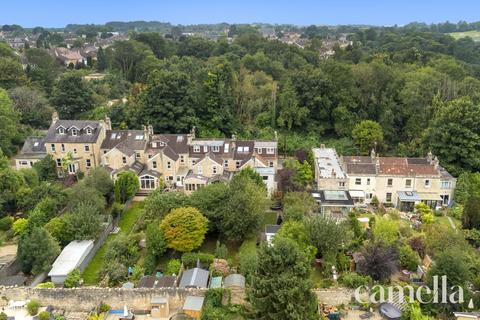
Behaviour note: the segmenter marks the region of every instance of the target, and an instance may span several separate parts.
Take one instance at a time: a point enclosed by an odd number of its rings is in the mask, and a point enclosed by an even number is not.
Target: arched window
[[[154,189],[156,188],[155,183],[155,178],[149,175],[145,175],[140,178],[141,189]]]

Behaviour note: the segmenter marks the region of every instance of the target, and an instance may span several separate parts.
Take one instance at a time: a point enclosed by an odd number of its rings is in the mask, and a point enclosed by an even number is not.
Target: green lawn
[[[99,280],[98,273],[102,267],[104,260],[103,260],[106,248],[108,243],[114,239],[118,235],[110,234],[104,244],[97,252],[87,267],[84,271],[82,276],[86,285],[96,285]],[[119,224],[120,230],[119,234],[126,234],[130,233],[136,222],[139,218],[141,214],[142,210],[142,203],[138,202],[134,202],[122,216],[120,219]]]

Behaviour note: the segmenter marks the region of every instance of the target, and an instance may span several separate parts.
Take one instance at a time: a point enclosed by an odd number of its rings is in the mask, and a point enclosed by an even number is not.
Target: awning
[[[351,197],[354,198],[365,198],[365,195],[364,191],[358,190],[351,190],[353,191],[349,191]]]
[[[397,192],[399,200],[399,201],[410,202],[420,201],[422,200],[418,193],[413,191],[399,191]]]
[[[422,201],[442,201],[441,197],[437,193],[425,192],[420,192],[418,193]]]

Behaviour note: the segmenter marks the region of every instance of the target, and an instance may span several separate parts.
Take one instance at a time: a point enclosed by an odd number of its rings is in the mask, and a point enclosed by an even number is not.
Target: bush
[[[222,259],[226,259],[228,254],[228,250],[225,244],[222,244],[218,241],[217,240],[215,252],[215,257],[218,258]]]
[[[10,216],[7,216],[0,219],[0,230],[2,231],[6,231],[10,229],[11,228],[14,221],[14,218]]]
[[[178,275],[181,265],[181,261],[178,259],[171,259],[167,264],[167,265],[165,273],[167,275],[171,275],[175,274]]]
[[[413,250],[409,245],[404,245],[400,247],[399,252],[399,256],[400,262],[402,267],[410,271],[414,271],[417,270],[417,267],[420,261],[418,253]]]
[[[40,320],[49,320],[50,318],[50,313],[47,311],[43,311],[39,313],[38,318]]]
[[[109,311],[110,310],[110,306],[108,304],[102,303],[101,304],[99,308],[99,312],[101,313],[105,313]]]
[[[239,250],[239,270],[248,280],[252,276],[256,269],[257,265],[257,258],[256,245],[254,240],[245,240]]]
[[[124,211],[125,210],[125,206],[123,204],[116,202],[112,205],[112,207],[111,214],[113,218],[119,217]]]
[[[68,273],[68,274],[64,282],[64,287],[67,288],[71,288],[78,287],[82,284],[82,280],[81,273],[79,269],[75,269]]]
[[[42,288],[46,289],[55,288],[55,286],[53,282],[44,282],[46,283],[41,283],[37,285],[37,288]]]
[[[198,252],[199,253],[189,252],[188,253],[184,253],[181,258],[182,262],[186,268],[192,268],[196,266],[197,264],[197,260],[200,261],[201,265],[204,266],[210,266],[214,259],[214,255],[206,253]]]
[[[357,288],[363,285],[367,285],[371,283],[372,281],[371,277],[367,275],[361,275],[357,273],[353,272],[349,272],[342,275],[339,280],[345,286],[351,288]]]
[[[449,208],[447,213],[452,217],[458,219],[459,221],[462,217],[464,207],[463,206],[459,204],[455,204],[453,207]]]
[[[1,312],[0,315],[0,320],[7,320],[8,318],[7,314],[6,314],[3,312]]]
[[[40,307],[40,303],[38,300],[32,299],[27,303],[26,307],[29,314],[29,315],[33,316],[37,314]]]

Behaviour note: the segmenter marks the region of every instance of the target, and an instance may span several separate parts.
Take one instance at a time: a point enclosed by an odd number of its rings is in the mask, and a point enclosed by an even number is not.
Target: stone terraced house
[[[276,140],[238,140],[235,136],[220,139],[196,138],[194,128],[187,134],[155,134],[152,126],[144,126],[142,130],[112,130],[109,117],[101,121],[79,120],[59,120],[56,111],[52,117],[52,123],[45,138],[30,138],[25,142],[24,151],[30,151],[30,144],[37,142],[36,148],[41,151],[33,154],[23,151],[16,157],[18,170],[49,154],[57,164],[59,176],[81,172],[87,173],[94,167],[104,167],[114,179],[123,171],[133,171],[140,179],[140,193],[147,193],[157,188],[162,178],[167,187],[180,189],[190,193],[210,183],[230,180],[234,173],[248,167],[259,173],[263,178],[269,194],[276,190],[276,175],[278,163],[278,144]]]

